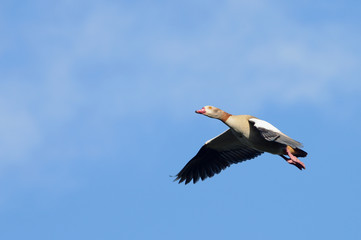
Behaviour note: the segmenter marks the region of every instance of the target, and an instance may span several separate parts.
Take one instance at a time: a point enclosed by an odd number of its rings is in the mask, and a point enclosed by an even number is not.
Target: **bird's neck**
[[[226,122],[231,115],[232,117],[232,115],[224,111],[222,111],[222,113],[219,119],[223,122],[226,123]]]

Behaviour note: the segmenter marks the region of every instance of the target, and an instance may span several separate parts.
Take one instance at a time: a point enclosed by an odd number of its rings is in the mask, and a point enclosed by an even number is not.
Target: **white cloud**
[[[22,102],[23,99],[19,99],[18,96],[14,95],[14,90],[1,84],[0,99],[0,158],[2,163],[10,161],[19,160],[24,158],[31,153],[33,148],[37,146],[41,140],[40,127],[30,112],[31,110],[27,109]],[[26,89],[23,89],[25,94]]]
[[[7,159],[20,159],[29,154],[39,144],[46,144],[44,139],[52,127],[78,121],[82,111],[86,111],[95,124],[110,118],[115,120],[106,122],[110,128],[125,116],[138,116],[143,113],[164,112],[181,118],[183,112],[207,104],[221,105],[247,112],[260,110],[271,102],[290,105],[302,102],[312,103],[321,107],[335,98],[332,92],[341,88],[359,92],[361,87],[355,76],[361,76],[357,64],[361,58],[353,49],[358,46],[361,34],[339,23],[308,25],[296,20],[282,7],[262,1],[252,2],[227,1],[216,6],[207,4],[201,16],[194,14],[187,19],[182,11],[192,11],[185,9],[179,11],[170,5],[154,5],[144,8],[135,5],[100,3],[83,8],[77,5],[82,14],[66,19],[69,6],[58,6],[56,20],[47,22],[28,22],[23,29],[18,29],[23,40],[23,46],[31,56],[25,56],[29,62],[16,67],[15,61],[12,71],[0,74],[3,79],[0,112],[2,117],[0,128],[0,141],[4,148],[1,156]],[[9,44],[18,39],[1,40]],[[5,89],[13,89],[11,94],[7,94]]]

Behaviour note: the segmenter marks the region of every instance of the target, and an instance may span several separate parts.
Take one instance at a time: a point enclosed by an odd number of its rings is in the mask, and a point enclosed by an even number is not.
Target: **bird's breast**
[[[234,134],[241,143],[261,152],[267,152],[273,154],[283,154],[285,146],[282,144],[272,141],[267,141],[253,125],[249,123],[248,119],[246,119],[242,118],[237,118],[233,119],[227,124],[232,130]]]

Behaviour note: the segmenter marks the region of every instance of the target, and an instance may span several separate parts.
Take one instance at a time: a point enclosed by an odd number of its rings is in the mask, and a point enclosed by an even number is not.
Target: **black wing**
[[[238,163],[246,160],[254,158],[264,153],[248,147],[242,144],[235,136],[230,129],[213,139],[204,144],[197,154],[193,157],[177,175],[175,181],[179,180],[179,184],[184,181],[187,185],[192,179],[195,184],[199,179],[203,180],[214,175],[220,173],[224,169],[228,167],[232,164]]]

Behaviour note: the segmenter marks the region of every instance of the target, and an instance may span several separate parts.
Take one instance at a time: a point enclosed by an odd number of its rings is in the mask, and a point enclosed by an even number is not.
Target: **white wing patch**
[[[275,132],[281,133],[282,132],[271,124],[263,120],[258,119],[254,118],[250,118],[252,119],[249,119],[249,121],[253,122],[255,127],[258,128],[262,128]]]

